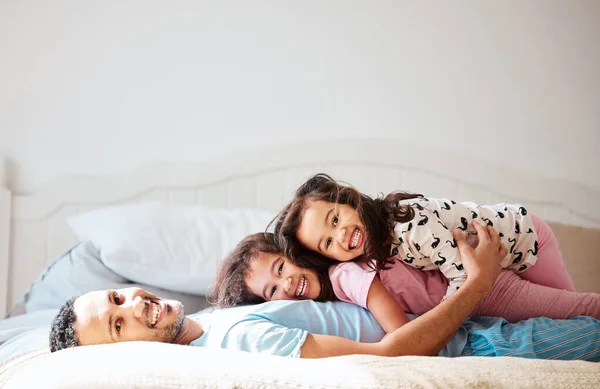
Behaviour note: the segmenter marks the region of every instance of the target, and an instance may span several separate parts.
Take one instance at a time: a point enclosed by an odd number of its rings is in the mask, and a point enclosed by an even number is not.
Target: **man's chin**
[[[172,322],[170,326],[170,330],[168,332],[168,339],[165,340],[170,343],[176,343],[177,339],[181,336],[182,331],[185,317],[184,312],[184,307],[182,303],[178,301],[174,300],[166,300],[165,303],[167,302],[172,310],[171,312],[173,316]]]

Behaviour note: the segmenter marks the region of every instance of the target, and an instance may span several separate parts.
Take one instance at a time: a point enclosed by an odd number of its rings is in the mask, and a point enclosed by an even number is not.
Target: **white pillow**
[[[274,214],[251,209],[218,209],[199,206],[175,206],[162,203],[147,203],[112,207],[99,209],[70,218],[67,222],[81,242],[90,239],[99,250],[101,258],[105,265],[118,274],[131,280],[169,290],[198,295],[210,293],[216,277],[218,263],[235,247],[240,240],[249,234],[264,231]]]

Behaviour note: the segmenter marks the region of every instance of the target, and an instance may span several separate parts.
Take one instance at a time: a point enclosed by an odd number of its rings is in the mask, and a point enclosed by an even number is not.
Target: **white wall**
[[[457,149],[493,162],[553,177],[568,177],[600,189],[600,2],[595,0],[457,1],[424,2],[388,1],[158,1],[0,0],[0,152],[8,156],[16,174],[10,185],[19,192],[31,192],[56,176],[67,174],[111,174],[130,170],[156,160],[199,161],[240,149],[307,138],[356,137],[399,137],[440,149]]]

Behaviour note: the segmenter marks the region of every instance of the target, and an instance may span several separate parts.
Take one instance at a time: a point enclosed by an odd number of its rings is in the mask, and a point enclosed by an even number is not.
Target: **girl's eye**
[[[327,250],[330,246],[332,242],[332,238],[328,238],[326,241],[326,245],[325,246]]]
[[[282,273],[283,266],[283,262],[282,262],[278,269],[278,274],[281,275]]]
[[[121,305],[122,303],[121,299],[118,293],[116,292],[117,291],[113,292],[113,300],[116,305]]]
[[[120,335],[122,325],[122,321],[121,319],[117,319],[115,322],[115,329],[118,335],[119,333]]]
[[[275,286],[274,285],[271,291],[271,296],[272,298],[275,292],[277,287]]]
[[[338,216],[334,216],[332,220],[334,228],[336,225],[337,227],[338,221],[339,221]]]

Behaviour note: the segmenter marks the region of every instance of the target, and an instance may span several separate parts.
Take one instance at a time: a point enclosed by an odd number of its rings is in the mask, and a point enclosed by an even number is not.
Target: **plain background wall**
[[[160,1],[0,0],[0,149],[14,170],[10,185],[18,192],[34,191],[52,178],[67,174],[112,174],[129,171],[154,161],[200,161],[241,149],[311,138],[361,137],[396,137],[439,150],[455,149],[501,165],[553,177],[565,177],[600,189],[600,0],[456,1]],[[330,150],[335,156],[335,141]]]

